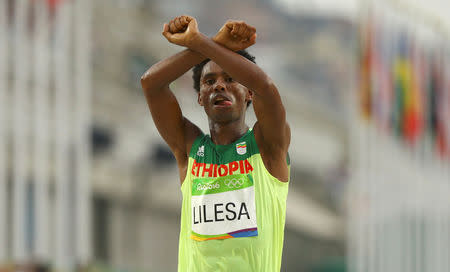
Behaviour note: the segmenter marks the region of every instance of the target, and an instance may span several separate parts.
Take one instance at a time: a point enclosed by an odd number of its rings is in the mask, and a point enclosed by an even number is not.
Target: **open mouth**
[[[232,103],[227,97],[223,96],[218,96],[213,100],[213,104],[216,106],[222,106],[226,107],[227,106],[231,106],[232,104]]]

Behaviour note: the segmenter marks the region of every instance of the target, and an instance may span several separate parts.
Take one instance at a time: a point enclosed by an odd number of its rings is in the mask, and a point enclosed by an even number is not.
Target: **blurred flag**
[[[447,154],[449,142],[448,143],[447,128],[447,124],[450,117],[447,113],[446,106],[447,95],[446,72],[446,63],[444,63],[444,52],[441,48],[438,51],[438,71],[436,78],[437,82],[436,97],[437,95],[436,108],[436,148],[438,153],[441,157],[445,157]]]
[[[396,134],[410,144],[415,144],[419,138],[422,131],[423,125],[422,113],[423,109],[423,102],[421,98],[419,81],[420,75],[416,72],[417,50],[412,42],[414,40],[406,33],[398,34],[397,46],[394,57],[393,68],[394,92],[394,101],[392,115],[392,122],[394,130]]]
[[[382,31],[380,22],[374,19],[371,24],[370,51],[371,49],[370,55],[371,59],[370,60],[370,87],[371,92],[370,95],[371,99],[370,100],[371,104],[370,108],[373,121],[379,126],[381,125],[383,103],[381,95],[381,81],[383,72],[381,65],[381,42],[382,40],[381,35]]]
[[[443,75],[442,66],[440,60],[441,55],[439,53],[435,55],[432,61],[430,83],[430,89],[428,105],[429,124],[428,128],[430,133],[431,137],[432,144],[437,152],[441,155],[445,154],[446,145],[446,141],[444,133],[444,118],[440,109],[442,103],[441,99],[443,95]]]
[[[360,53],[360,88],[359,92],[360,104],[360,108],[361,114],[364,119],[370,119],[371,115],[372,96],[371,85],[371,79],[372,57],[372,24],[373,22],[369,19],[366,25],[361,27],[360,36],[360,45],[359,49]]]
[[[392,115],[392,127],[397,136],[403,136],[403,124],[405,109],[405,102],[410,81],[410,66],[409,61],[406,56],[407,56],[408,47],[406,35],[404,33],[397,35],[396,40],[396,44],[393,59],[392,67],[394,90],[394,99]]]
[[[445,77],[445,83],[444,92],[442,100],[442,108],[443,126],[443,130],[445,135],[446,151],[446,155],[449,160],[450,158],[450,64],[448,63],[449,57],[447,57],[446,60],[444,69]]]
[[[414,45],[413,54],[414,72],[415,82],[417,86],[417,92],[419,103],[419,114],[418,112],[419,121],[418,119],[419,125],[418,139],[421,143],[424,143],[425,135],[427,124],[427,101],[429,93],[429,79],[428,81],[429,73],[429,67],[424,47],[422,46],[417,41]]]
[[[408,88],[405,94],[403,129],[404,136],[408,143],[414,144],[418,141],[423,130],[423,100],[421,96],[421,78],[422,76],[420,72],[421,67],[419,53],[419,48],[412,38],[411,41],[411,51],[409,57],[411,61],[407,61],[407,66],[404,72],[409,73],[406,77],[409,81]]]

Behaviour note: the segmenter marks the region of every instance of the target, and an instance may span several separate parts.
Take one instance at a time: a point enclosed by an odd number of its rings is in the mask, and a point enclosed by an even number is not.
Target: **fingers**
[[[172,33],[176,33],[176,28],[174,23],[172,19],[169,23],[169,31]]]
[[[171,35],[169,26],[166,22],[163,27],[163,30],[162,35],[169,40]]]
[[[248,40],[255,34],[256,30],[255,28],[242,21],[234,21],[230,20],[225,24],[228,29],[230,29],[230,34],[234,36],[235,38],[239,38],[242,40]]]
[[[249,39],[256,33],[256,29],[254,27],[247,25],[246,26],[246,30],[244,34],[243,33],[243,38]]]
[[[183,15],[176,17],[168,23],[169,28],[168,32],[169,31],[173,34],[177,33],[181,33],[185,31],[189,23],[193,18],[190,16],[186,15]]]
[[[239,24],[239,29],[237,31],[237,35],[241,37],[243,37],[244,34],[247,28],[247,25],[243,22]]]
[[[165,32],[169,32],[169,25],[165,23],[163,27],[163,31],[162,34],[163,32],[163,36]]]
[[[251,45],[255,44],[257,36],[257,34],[256,33],[252,33],[254,34],[250,37],[249,41],[250,45]]]
[[[189,25],[188,23],[187,28],[191,29],[189,30],[193,32],[198,32],[198,26],[197,21],[193,18],[189,21]]]
[[[231,31],[233,28],[234,22],[232,20],[228,20],[225,24],[226,27]]]
[[[239,34],[240,25],[239,23],[235,23],[233,26],[233,28],[231,32],[232,35],[234,36],[238,36]]]
[[[190,24],[188,23],[192,20],[194,20],[194,18],[188,15],[183,15],[184,19],[185,19],[187,24]]]
[[[178,18],[175,18],[174,22],[175,26],[177,29],[178,30],[182,29],[183,27],[180,20],[180,17],[176,17]]]
[[[250,39],[248,38],[252,36],[250,34],[251,30],[249,27],[246,27],[243,34],[242,33],[242,38],[245,40]]]
[[[172,35],[171,31],[170,33],[169,25],[165,23],[163,29],[162,35],[167,39],[170,41],[170,38]]]
[[[192,17],[183,15],[173,18],[168,24],[164,24],[162,35],[170,42],[174,44],[182,46],[189,47],[195,36],[199,35],[198,26],[196,20]]]
[[[184,27],[188,25],[190,20],[188,22],[188,17],[186,16],[182,16],[181,20],[179,21],[181,21],[181,25]]]

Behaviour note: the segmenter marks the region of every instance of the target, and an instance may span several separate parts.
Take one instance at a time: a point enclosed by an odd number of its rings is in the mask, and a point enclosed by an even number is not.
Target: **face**
[[[200,80],[200,91],[198,95],[198,101],[200,105],[204,107],[205,112],[212,121],[221,122],[232,122],[244,117],[246,112],[247,104],[252,99],[252,93],[244,86],[240,84],[223,71],[224,70],[213,61],[209,61],[203,68]]]

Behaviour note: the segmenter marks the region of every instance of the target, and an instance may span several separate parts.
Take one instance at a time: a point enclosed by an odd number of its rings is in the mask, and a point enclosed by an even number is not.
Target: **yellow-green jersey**
[[[280,271],[283,245],[287,195],[289,183],[280,181],[269,173],[264,165],[252,129],[231,145],[215,145],[208,135],[199,136],[194,142],[190,151],[188,168],[186,177],[181,187],[183,197],[179,246],[178,272],[239,271],[271,272]]]

